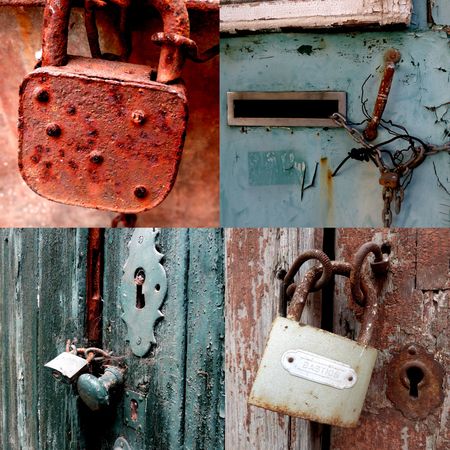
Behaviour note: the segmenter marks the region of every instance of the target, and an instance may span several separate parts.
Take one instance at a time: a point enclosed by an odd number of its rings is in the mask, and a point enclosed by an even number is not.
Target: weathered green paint
[[[128,245],[132,230],[106,230],[103,302],[103,347],[125,357],[126,372],[124,389],[145,395],[145,414],[142,431],[124,424],[124,405],[129,406],[129,398],[122,393],[112,397],[114,405],[102,412],[91,412],[79,399],[72,387],[55,381],[44,364],[64,350],[66,338],[79,338],[79,345],[84,345],[87,230],[44,229],[40,230],[0,230],[0,291],[2,295],[0,299],[0,447],[9,450],[24,449],[45,450],[111,449],[118,436],[124,436],[134,449],[220,449],[224,447],[223,380],[223,345],[224,329],[223,306],[223,240],[221,230],[163,229],[157,239],[160,252],[164,255],[162,263],[167,273],[168,288],[162,311],[165,316],[155,327],[156,346],[143,359],[133,355],[125,340],[126,326],[121,317],[119,287],[128,253]]]
[[[224,419],[221,413],[224,393],[222,365],[224,324],[223,311],[223,240],[220,230],[162,229],[157,239],[159,251],[164,255],[161,262],[167,274],[168,290],[161,310],[165,317],[155,325],[156,344],[143,359],[131,354],[129,345],[125,342],[126,328],[122,320],[118,292],[123,266],[128,256],[127,239],[122,237],[123,230],[110,230],[106,231],[104,310],[104,346],[118,354],[125,354],[128,371],[126,375],[125,389],[145,394],[147,416],[145,429],[141,432],[125,425],[124,420],[124,407],[130,407],[127,399],[119,405],[111,432],[104,437],[103,447],[108,448],[119,435],[124,435],[134,449],[177,449],[181,448],[206,449],[219,449],[224,447]]]
[[[66,338],[82,338],[84,321],[86,230],[56,229],[37,229],[14,230],[2,229],[0,233],[0,265],[1,269],[0,292],[1,367],[0,372],[0,439],[1,447],[8,450],[25,449],[78,449],[83,445],[75,398],[69,386],[56,382],[43,366],[48,361],[64,350]]]
[[[375,75],[366,84],[365,95],[368,99],[368,110],[372,109],[376,97],[382,70],[384,52],[391,46],[401,51],[402,58],[395,76],[384,117],[405,126],[411,134],[433,144],[441,144],[449,140],[448,97],[450,67],[449,42],[445,32],[429,28],[426,23],[426,1],[417,1],[411,28],[403,31],[392,31],[321,33],[275,33],[224,37],[221,42],[221,222],[223,226],[371,226],[381,224],[382,197],[378,171],[373,164],[349,161],[335,178],[331,178],[331,173],[352,148],[357,146],[343,129],[285,127],[281,128],[249,127],[242,128],[227,125],[226,97],[228,91],[282,91],[341,90],[347,92],[348,116],[351,121],[357,122],[363,119],[360,102],[361,86],[368,75]],[[411,185],[407,188],[401,214],[394,217],[393,224],[399,226],[448,226],[449,197],[439,185],[433,169],[434,160],[440,181],[449,189],[450,185],[448,179],[449,158],[446,153],[431,157],[415,170]],[[308,190],[300,201],[300,184],[282,185],[258,185],[249,171],[249,156],[254,152],[265,154],[279,151],[293,152],[296,160],[305,161],[307,173],[312,174],[317,163],[319,168],[314,188]],[[261,168],[261,184],[268,180]],[[386,137],[386,133],[380,133],[380,140]]]

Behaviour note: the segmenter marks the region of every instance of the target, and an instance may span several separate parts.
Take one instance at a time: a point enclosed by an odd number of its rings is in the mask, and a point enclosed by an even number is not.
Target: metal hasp
[[[156,80],[152,81],[150,67],[121,62],[67,56],[67,38],[70,4],[68,0],[48,0],[44,12],[43,47],[42,66],[28,75],[22,83],[20,90],[19,121],[19,167],[23,178],[32,190],[45,198],[66,204],[126,213],[137,213],[157,206],[169,193],[175,182],[184,144],[188,113],[185,86],[180,77],[184,61],[185,48],[193,45],[189,35],[189,17],[183,0],[152,0],[152,4],[160,11],[164,24],[164,32],[155,34],[153,40],[162,46]]]
[[[77,389],[81,399],[92,411],[96,411],[108,406],[110,403],[110,391],[123,384],[123,376],[124,370],[118,367],[112,366],[107,366],[103,375],[99,377],[97,377],[91,374],[84,374],[79,377],[77,383]]]
[[[318,250],[310,250],[303,253],[297,258],[283,278],[281,289],[281,298],[286,301],[290,298],[287,317],[277,317],[273,323],[263,356],[248,400],[250,404],[280,413],[341,427],[353,427],[357,426],[377,356],[377,350],[370,346],[371,337],[375,326],[378,312],[378,297],[376,289],[369,275],[362,271],[363,263],[370,253],[374,253],[376,271],[385,275],[388,269],[388,263],[381,263],[384,259],[380,247],[373,243],[366,243],[356,253],[353,263],[341,261],[331,261],[326,254]],[[341,275],[349,278],[353,300],[364,305],[364,314],[360,332],[356,341],[299,322],[309,293],[320,289],[333,279],[335,275]],[[314,267],[307,272],[298,286],[293,281],[294,277],[305,262],[312,259],[318,259],[322,265]]]
[[[127,325],[127,336],[125,340],[129,341],[132,352],[137,356],[141,357],[145,355],[156,341],[154,334],[154,327],[157,320],[164,316],[159,309],[163,303],[167,290],[167,279],[165,269],[159,262],[163,256],[156,248],[155,241],[159,231],[155,229],[135,229],[128,245],[129,255],[125,264],[120,289],[120,296],[123,313],[122,317]]]
[[[396,408],[400,410],[406,418],[413,419],[424,419],[436,408],[441,405],[444,399],[443,383],[444,379],[444,371],[442,367],[435,359],[432,354],[428,353],[424,348],[416,344],[409,344],[395,354],[386,369],[387,377],[387,384],[386,395]]]
[[[383,77],[380,84],[379,90],[371,119],[363,133],[365,138],[369,141],[376,139],[378,133],[377,129],[382,117],[384,110],[386,106],[392,83],[396,65],[400,61],[401,55],[399,51],[391,48],[392,49],[387,50],[384,57],[385,63]]]

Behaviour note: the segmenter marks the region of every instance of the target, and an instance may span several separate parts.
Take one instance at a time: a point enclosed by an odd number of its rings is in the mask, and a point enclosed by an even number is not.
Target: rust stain
[[[320,202],[322,214],[322,217],[327,218],[323,221],[328,226],[333,226],[334,222],[334,190],[332,173],[333,173],[329,166],[328,160],[325,156],[320,159]]]

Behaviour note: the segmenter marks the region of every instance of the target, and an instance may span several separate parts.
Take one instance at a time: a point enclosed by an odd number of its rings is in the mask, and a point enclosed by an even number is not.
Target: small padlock
[[[315,288],[315,284],[322,273],[322,268],[310,269],[303,281],[296,289],[290,311],[295,313],[288,314],[288,318],[278,317],[274,321],[249,399],[250,404],[281,413],[314,421],[344,427],[356,427],[360,415],[377,355],[377,349],[368,346],[378,308],[376,293],[373,287],[364,275],[361,279],[361,286],[366,298],[365,316],[357,342],[311,326],[298,323],[308,294]],[[349,277],[352,269],[350,264],[332,262],[334,274],[340,274]]]
[[[152,4],[160,11],[165,30],[152,38],[162,46],[155,82],[151,80],[151,69],[144,66],[113,61],[67,56],[67,39],[71,0],[47,0],[44,13],[42,56],[42,67],[35,70],[23,80],[20,90],[19,122],[19,167],[23,178],[32,190],[48,199],[66,204],[134,214],[155,207],[167,196],[174,184],[182,154],[187,123],[187,102],[184,84],[180,78],[184,60],[182,47],[195,48],[195,43],[189,39],[189,19],[184,0],[152,0]]]
[[[88,367],[88,363],[85,359],[70,352],[63,352],[55,358],[48,362],[45,367],[50,369],[55,379],[67,383],[73,383],[80,375],[86,371]]]
[[[396,189],[399,185],[399,177],[397,173],[393,172],[382,172],[379,179],[379,184],[387,188]]]

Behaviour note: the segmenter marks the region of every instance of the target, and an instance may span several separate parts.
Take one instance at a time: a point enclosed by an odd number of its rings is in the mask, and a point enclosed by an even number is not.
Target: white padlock
[[[253,405],[281,413],[322,423],[345,427],[356,427],[361,412],[377,356],[377,350],[368,345],[370,340],[378,308],[376,290],[367,277],[362,276],[360,281],[366,298],[365,315],[359,336],[356,342],[344,337],[298,322],[308,294],[312,290],[320,275],[325,272],[326,261],[321,260],[324,267],[311,269],[306,275],[303,282],[296,288],[288,318],[278,317],[274,321],[248,402]],[[332,262],[333,273],[349,276],[352,271],[352,264],[338,262]]]

